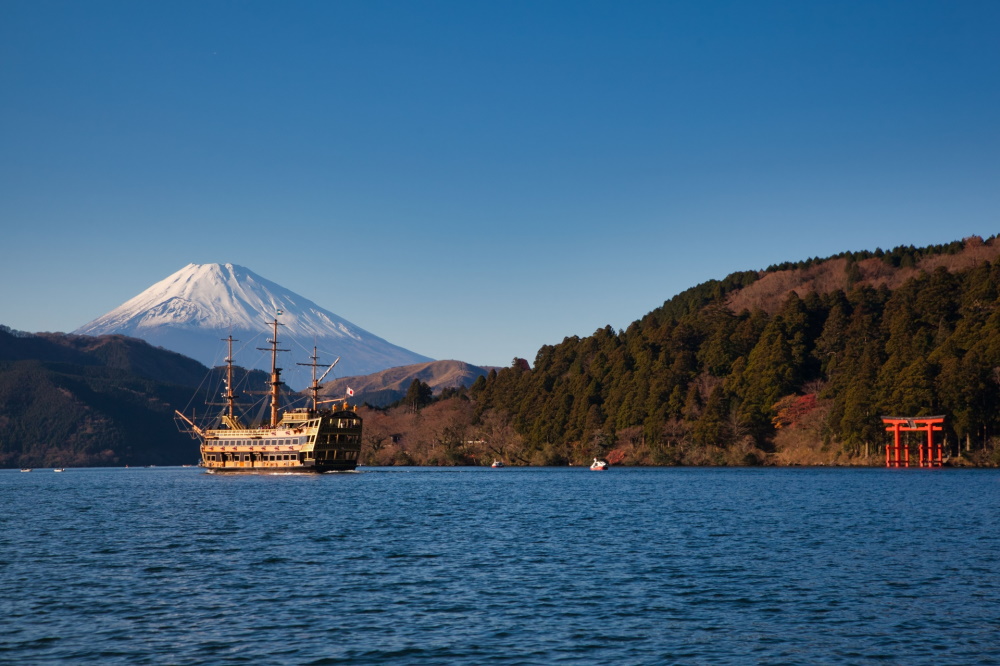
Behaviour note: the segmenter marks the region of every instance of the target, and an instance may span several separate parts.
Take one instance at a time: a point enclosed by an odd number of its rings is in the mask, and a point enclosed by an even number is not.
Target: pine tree
[[[430,386],[414,377],[402,402],[413,412],[417,412],[431,402],[433,397],[433,392]]]

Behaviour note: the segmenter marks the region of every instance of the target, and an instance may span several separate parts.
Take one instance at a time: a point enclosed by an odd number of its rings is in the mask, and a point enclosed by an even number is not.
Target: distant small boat
[[[608,469],[609,463],[605,460],[600,460],[595,457],[593,461],[589,468],[594,471],[604,471]]]
[[[20,471],[23,472],[31,472],[32,470],[32,468],[21,468]]]
[[[55,467],[54,472],[64,472],[65,470],[65,468],[56,468]]]
[[[505,467],[505,465],[502,461],[498,460],[494,460],[491,466],[491,467],[496,468],[500,468]]]

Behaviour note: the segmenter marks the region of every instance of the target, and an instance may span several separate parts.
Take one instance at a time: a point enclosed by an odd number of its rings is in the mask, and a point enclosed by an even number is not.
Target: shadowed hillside
[[[29,335],[0,328],[0,467],[87,466],[151,464],[161,465],[193,463],[198,459],[198,447],[188,436],[178,433],[173,421],[173,409],[190,401],[194,386],[206,376],[207,368],[189,358],[151,346],[140,340],[114,336],[102,338],[56,334]]]
[[[206,369],[204,365],[181,354],[153,346],[143,340],[120,335],[91,336],[67,334],[40,333],[36,337],[82,354],[78,358],[87,359],[86,363],[101,365],[162,382],[190,386],[196,386],[205,377]]]

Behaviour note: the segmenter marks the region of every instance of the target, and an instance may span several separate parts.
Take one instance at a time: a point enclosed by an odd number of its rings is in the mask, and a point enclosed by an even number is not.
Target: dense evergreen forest
[[[584,464],[594,455],[625,464],[880,464],[887,438],[880,416],[946,415],[945,450],[951,464],[996,464],[1000,381],[1000,240],[975,238],[940,246],[845,254],[732,275],[685,291],[621,331],[606,327],[585,338],[574,337],[540,348],[532,365],[522,358],[438,405],[413,390],[395,411],[371,413],[370,462],[462,463],[498,457],[524,464]]]

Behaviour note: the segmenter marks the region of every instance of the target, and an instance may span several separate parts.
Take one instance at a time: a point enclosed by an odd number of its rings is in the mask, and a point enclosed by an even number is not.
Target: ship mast
[[[269,383],[271,387],[271,412],[270,427],[276,427],[278,423],[278,413],[280,402],[280,386],[284,384],[280,379],[280,374],[282,369],[277,367],[277,352],[282,351],[290,351],[286,349],[278,349],[278,336],[277,331],[279,325],[283,325],[275,318],[271,323],[273,326],[273,338],[268,341],[270,348],[258,348],[259,350],[266,351],[270,350],[272,355],[271,374],[271,379]],[[280,309],[277,314],[283,314]]]
[[[235,402],[237,395],[233,390],[233,362],[232,343],[239,340],[233,340],[231,333],[227,338],[222,340],[228,342],[228,354],[225,360],[227,367],[226,392],[224,396],[227,402],[228,408],[228,416],[230,423],[235,422]]]
[[[314,346],[313,356],[309,357],[312,361],[312,363],[297,363],[297,365],[310,366],[312,370],[312,381],[309,390],[312,395],[312,410],[317,411],[318,395],[320,388],[316,375],[316,371],[318,364],[317,346]]]
[[[314,345],[314,351],[313,356],[309,357],[313,363],[297,363],[297,365],[312,367],[312,382],[309,390],[312,395],[312,411],[317,411],[319,402],[318,397],[319,391],[321,387],[320,383],[339,361],[339,356],[323,374],[318,380],[316,376],[316,370],[318,366],[318,360],[317,349]]]

